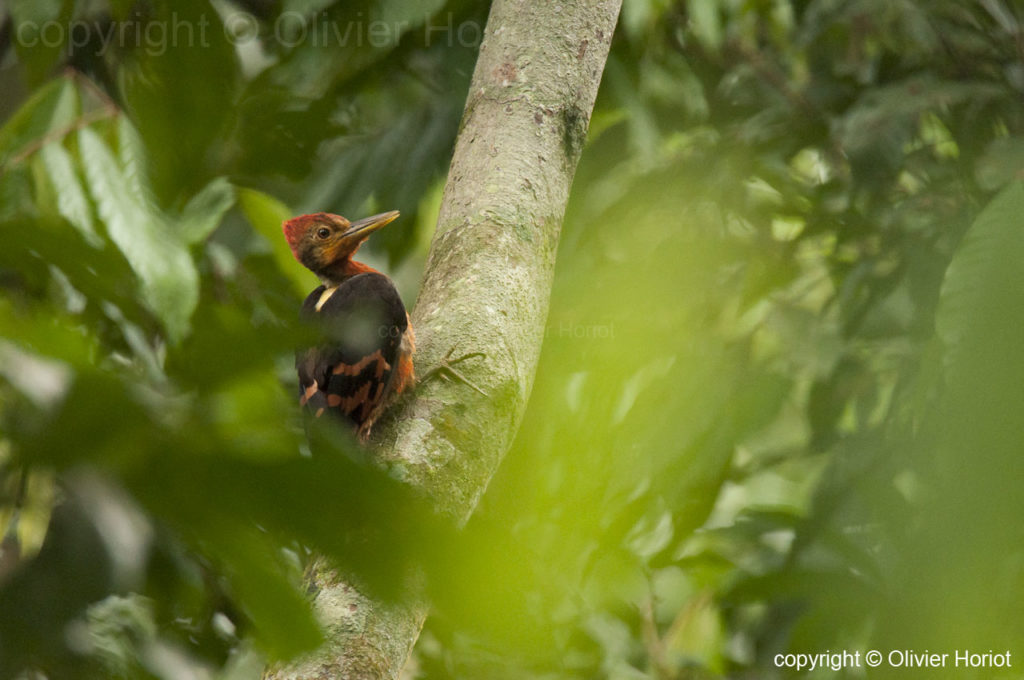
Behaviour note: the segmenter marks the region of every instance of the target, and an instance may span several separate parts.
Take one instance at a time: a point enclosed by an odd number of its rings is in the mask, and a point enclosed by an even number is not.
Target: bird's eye
[[[325,227],[321,227],[316,231],[316,236],[321,239],[326,239],[331,233],[329,229]]]

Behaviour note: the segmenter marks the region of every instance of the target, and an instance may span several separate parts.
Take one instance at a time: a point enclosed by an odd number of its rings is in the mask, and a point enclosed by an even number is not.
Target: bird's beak
[[[375,215],[352,222],[349,227],[343,234],[343,239],[347,241],[353,237],[357,237],[361,240],[366,238],[373,232],[390,223],[396,219],[399,215],[399,211],[395,210]]]

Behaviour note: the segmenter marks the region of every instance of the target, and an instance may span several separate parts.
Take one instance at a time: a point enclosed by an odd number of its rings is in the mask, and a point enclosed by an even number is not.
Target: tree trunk
[[[412,318],[418,341],[417,365],[420,371],[438,364],[450,349],[455,357],[479,351],[485,355],[459,364],[458,369],[487,392],[486,398],[460,383],[433,380],[421,385],[413,399],[400,407],[374,432],[380,460],[392,473],[427,493],[443,513],[460,523],[467,520],[516,434],[529,396],[543,338],[561,223],[622,0],[494,0],[476,65],[420,293]],[[266,674],[271,679],[397,678],[415,642],[428,610],[423,600],[387,605],[366,598],[322,564],[313,575],[317,611],[327,630],[328,642],[312,659]]]

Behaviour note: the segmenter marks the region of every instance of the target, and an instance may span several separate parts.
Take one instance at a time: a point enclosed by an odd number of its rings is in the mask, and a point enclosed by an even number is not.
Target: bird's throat
[[[320,296],[315,306],[315,310],[319,312],[343,282],[355,276],[366,273],[379,273],[377,270],[365,264],[346,257],[327,266],[317,272],[325,289]]]
[[[346,280],[354,276],[365,273],[380,273],[379,271],[370,266],[360,262],[346,258],[329,266],[324,268],[320,274],[321,282],[329,288],[336,287]]]

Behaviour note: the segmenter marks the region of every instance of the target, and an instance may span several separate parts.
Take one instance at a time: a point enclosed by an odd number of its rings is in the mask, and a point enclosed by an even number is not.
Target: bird
[[[385,274],[353,258],[360,246],[376,231],[397,219],[400,211],[389,211],[351,222],[343,216],[324,212],[302,215],[282,222],[284,235],[295,258],[320,279],[320,285],[307,296],[301,308],[301,320],[313,327],[317,342],[311,346],[300,348],[296,353],[300,405],[316,420],[328,414],[350,424],[359,440],[365,443],[374,424],[392,402],[416,383],[413,361],[415,336],[409,315],[393,282]]]

